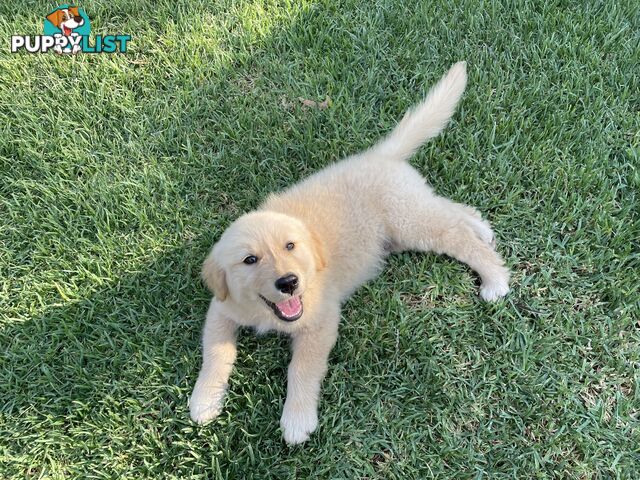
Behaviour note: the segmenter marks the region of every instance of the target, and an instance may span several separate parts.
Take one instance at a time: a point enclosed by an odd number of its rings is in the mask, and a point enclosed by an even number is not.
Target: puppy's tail
[[[406,160],[426,141],[438,135],[444,128],[452,116],[465,88],[467,79],[466,70],[466,62],[462,61],[453,65],[450,69],[429,92],[426,98],[418,105],[407,112],[400,122],[390,134],[372,149],[372,152],[382,157],[400,160]]]

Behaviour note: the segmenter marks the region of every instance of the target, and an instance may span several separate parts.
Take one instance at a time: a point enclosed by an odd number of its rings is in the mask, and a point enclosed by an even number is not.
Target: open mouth
[[[301,297],[297,295],[291,297],[281,302],[277,303],[271,302],[261,295],[260,296],[262,299],[273,311],[279,319],[288,322],[293,322],[300,318],[303,312],[303,307]]]
[[[72,29],[67,27],[63,25],[63,32],[65,36],[69,36],[71,34],[72,30]]]

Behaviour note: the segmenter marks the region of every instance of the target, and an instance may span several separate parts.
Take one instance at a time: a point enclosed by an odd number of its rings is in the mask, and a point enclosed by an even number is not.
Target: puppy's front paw
[[[202,424],[216,418],[221,412],[224,398],[225,388],[208,387],[196,383],[194,390],[189,402],[190,414],[191,419],[198,424]]]
[[[290,445],[294,445],[302,443],[309,439],[310,434],[317,428],[318,420],[316,409],[302,410],[287,408],[286,404],[280,421],[280,425],[283,431],[283,436],[286,443]]]

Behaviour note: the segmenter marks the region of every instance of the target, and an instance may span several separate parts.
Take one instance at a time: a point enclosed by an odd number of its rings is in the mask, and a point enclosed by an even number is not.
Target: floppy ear
[[[323,270],[326,266],[326,261],[325,250],[324,245],[320,239],[319,235],[314,231],[310,229],[312,248],[316,265],[316,270],[319,271]]]
[[[63,13],[62,10],[56,10],[47,16],[46,19],[50,21],[54,26],[59,27],[62,21],[62,17]]]
[[[78,7],[69,7],[68,9],[69,11],[74,17],[79,16],[80,16],[79,9]]]
[[[208,287],[219,301],[224,301],[227,297],[229,293],[225,273],[218,263],[215,258],[214,251],[212,250],[204,262],[201,273],[202,278]]]

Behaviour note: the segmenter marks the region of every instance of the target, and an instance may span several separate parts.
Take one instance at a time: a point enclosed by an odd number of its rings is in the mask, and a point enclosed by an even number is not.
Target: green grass
[[[28,2],[0,5],[0,141],[0,478],[299,478],[348,479],[501,478],[640,479],[640,221],[639,10],[635,2],[475,2],[375,0],[371,2],[127,1],[81,3],[92,19],[93,33],[130,33],[134,37],[129,54],[67,57],[9,53],[10,34],[41,34],[43,17],[56,3]],[[289,448],[282,442],[278,421],[284,398],[288,346],[285,338],[243,334],[224,414],[202,428],[189,422],[187,401],[200,365],[200,331],[209,297],[197,274],[208,249],[234,217],[258,205],[264,196],[370,144],[386,132],[454,61],[467,59],[470,85],[450,128],[411,160],[441,194],[478,207],[495,224],[500,250],[513,270],[513,293],[493,306],[478,300],[476,278],[462,265],[444,257],[409,253],[392,257],[384,274],[355,293],[344,309],[341,332],[323,388],[319,430],[305,446]],[[334,103],[326,110],[302,109],[297,97],[323,100],[327,94]]]

